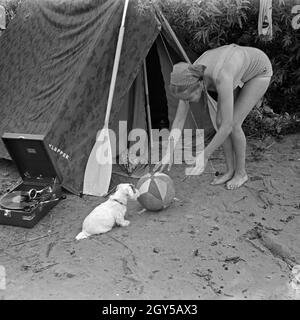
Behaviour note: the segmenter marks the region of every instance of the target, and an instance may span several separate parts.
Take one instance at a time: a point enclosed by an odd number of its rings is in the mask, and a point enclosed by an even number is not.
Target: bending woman
[[[171,74],[170,89],[174,96],[180,99],[177,111],[172,128],[182,131],[189,108],[189,102],[196,102],[200,100],[203,88],[203,82],[207,89],[216,93],[218,97],[216,117],[215,121],[218,129],[214,137],[204,151],[204,168],[197,159],[194,174],[202,173],[210,156],[219,146],[223,145],[227,168],[226,173],[219,177],[215,178],[212,184],[221,184],[226,183],[227,189],[234,189],[240,187],[248,178],[245,167],[246,139],[242,127],[243,122],[251,110],[263,96],[267,90],[273,73],[271,63],[266,54],[257,48],[240,46],[232,44],[207,51],[192,64],[182,62],[175,65]],[[155,166],[154,170],[163,169],[170,160],[170,152],[167,152],[163,160]],[[174,143],[178,142],[179,137],[175,137]]]

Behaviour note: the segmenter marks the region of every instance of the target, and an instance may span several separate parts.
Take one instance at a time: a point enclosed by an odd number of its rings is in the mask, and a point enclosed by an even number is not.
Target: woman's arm
[[[204,152],[204,156],[207,160],[211,155],[219,146],[223,144],[223,143],[232,131],[233,119],[234,98],[233,93],[233,76],[224,71],[221,71],[217,79],[216,83],[216,87],[218,94],[218,112],[220,112],[221,119],[221,123],[217,132],[214,137],[205,149]]]
[[[161,172],[165,167],[168,163],[169,165],[169,171],[171,166],[170,160],[172,156],[171,151],[170,138],[174,139],[173,140],[173,149],[175,149],[175,147],[179,140],[182,134],[182,132],[187,116],[189,109],[189,101],[179,100],[175,118],[172,124],[172,126],[170,134],[168,141],[168,145],[165,154],[164,158],[158,163],[155,166],[153,170],[157,171],[159,168]]]
[[[172,124],[171,132],[170,133],[170,137],[173,137],[174,145],[174,149],[178,142],[182,133],[183,128],[186,120],[189,109],[189,101],[179,100],[175,118]]]

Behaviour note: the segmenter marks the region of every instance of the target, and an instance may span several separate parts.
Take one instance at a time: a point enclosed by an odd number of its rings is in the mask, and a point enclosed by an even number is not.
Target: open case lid
[[[12,133],[3,133],[2,139],[5,145],[7,150],[11,157],[14,161],[23,180],[34,179],[42,179],[53,178],[57,177],[61,183],[61,176],[59,172],[51,158],[44,140],[45,136],[43,135],[30,134]]]
[[[0,31],[6,29],[6,11],[3,5],[0,5]]]

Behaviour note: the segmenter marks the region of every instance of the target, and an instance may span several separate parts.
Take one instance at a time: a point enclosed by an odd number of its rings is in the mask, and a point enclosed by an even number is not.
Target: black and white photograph
[[[300,0],[0,0],[0,300],[24,300],[95,300],[99,302],[96,319],[120,317],[132,318],[146,315],[200,317],[201,302],[225,300],[261,301],[300,300]]]

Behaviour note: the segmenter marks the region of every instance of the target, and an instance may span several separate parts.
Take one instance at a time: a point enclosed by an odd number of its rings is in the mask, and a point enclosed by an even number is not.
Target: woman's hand
[[[174,136],[171,136],[170,134],[168,146],[166,152],[166,153],[162,158],[162,160],[158,162],[155,166],[153,170],[155,173],[158,169],[161,173],[164,170],[167,165],[168,165],[168,171],[170,171],[172,165],[174,160],[174,147],[175,149],[174,142]],[[177,137],[179,140],[181,133],[181,131],[177,132]],[[173,133],[175,132],[174,130]]]
[[[187,176],[199,175],[203,173],[206,167],[208,160],[209,159],[204,156],[204,151],[197,156],[193,164],[192,163],[192,167],[186,168],[185,172]]]
[[[170,152],[167,152],[165,156],[163,157],[161,161],[160,161],[154,166],[153,171],[154,172],[158,171],[162,172],[166,167],[167,166],[168,166],[168,170],[169,172],[173,163],[172,162],[172,157],[170,156]]]
[[[180,139],[182,130],[189,110],[189,105],[188,101],[180,100],[179,99],[178,107],[177,109],[175,118],[172,125],[172,129],[170,133],[168,146],[166,152],[161,161],[156,164],[153,170],[154,172],[159,170],[161,173],[164,169],[168,164],[168,171],[170,170],[173,163],[175,146],[176,146],[179,139]]]

